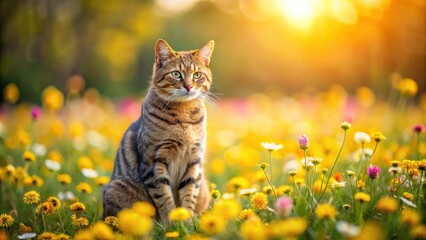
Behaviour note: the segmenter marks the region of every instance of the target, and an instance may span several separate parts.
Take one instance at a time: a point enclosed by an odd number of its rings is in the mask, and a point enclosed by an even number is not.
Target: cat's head
[[[161,39],[157,41],[155,48],[155,58],[154,71],[152,79],[152,87],[159,97],[166,101],[186,101],[198,98],[206,97],[210,88],[212,80],[212,77],[209,65],[211,56],[214,46],[214,41],[211,41],[199,49],[188,51],[175,51],[163,40]]]

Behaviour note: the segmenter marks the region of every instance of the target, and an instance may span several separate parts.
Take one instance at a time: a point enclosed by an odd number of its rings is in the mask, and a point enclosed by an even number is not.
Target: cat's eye
[[[202,77],[202,73],[200,72],[196,72],[193,74],[193,78],[196,79],[200,79]]]
[[[172,73],[171,71],[171,76],[176,79],[180,79],[182,76],[182,74],[178,71],[173,71]]]

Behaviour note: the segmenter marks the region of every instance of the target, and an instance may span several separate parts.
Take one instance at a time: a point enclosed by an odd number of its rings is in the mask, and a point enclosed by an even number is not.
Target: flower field
[[[101,95],[95,88],[83,89],[79,77],[69,78],[68,90],[61,91],[52,86],[45,88],[40,95],[40,106],[19,101],[20,90],[12,83],[5,88],[0,114],[0,239],[414,239],[426,239],[425,173],[426,169],[426,93],[417,93],[417,83],[410,79],[399,79],[386,97],[379,97],[368,87],[360,87],[353,93],[348,93],[342,86],[331,86],[327,91],[302,92],[292,95],[255,93],[243,99],[229,99],[223,96],[214,104],[208,104],[208,151],[205,169],[211,183],[212,202],[209,211],[199,216],[191,216],[186,209],[178,208],[170,213],[171,226],[163,226],[151,218],[156,212],[152,205],[140,202],[118,214],[102,220],[102,186],[109,181],[117,148],[123,134],[130,123],[139,117],[142,99],[130,99],[113,100]]]

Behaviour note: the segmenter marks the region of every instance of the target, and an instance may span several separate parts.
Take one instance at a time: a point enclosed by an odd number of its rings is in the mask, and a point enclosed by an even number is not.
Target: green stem
[[[416,158],[414,159],[419,160],[420,160],[420,154],[419,150],[420,140],[420,132],[417,132],[417,136],[416,149]]]
[[[271,180],[273,180],[272,173],[273,169],[272,156],[272,150],[270,150],[269,153],[270,167],[270,172]]]
[[[277,195],[275,191],[274,187],[271,182],[268,176],[267,175],[266,171],[264,170],[266,169],[262,169],[269,184],[274,194],[276,200],[278,199]]]
[[[335,160],[330,171],[330,173],[328,177],[325,185],[325,189],[322,192],[319,198],[318,199],[317,204],[318,204],[324,195],[327,189],[328,184],[332,174],[335,166],[342,151],[345,144],[347,132],[347,130],[344,131],[344,136],[343,141]]]
[[[293,175],[293,181],[296,189],[298,193],[300,198],[301,198],[301,194],[299,189],[296,183],[295,178]]]
[[[43,223],[44,231],[47,231],[45,218],[43,213],[41,213]]]

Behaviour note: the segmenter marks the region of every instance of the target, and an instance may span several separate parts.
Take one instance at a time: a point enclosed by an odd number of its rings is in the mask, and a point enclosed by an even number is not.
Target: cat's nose
[[[192,86],[190,85],[185,85],[184,88],[189,92],[192,88]]]

